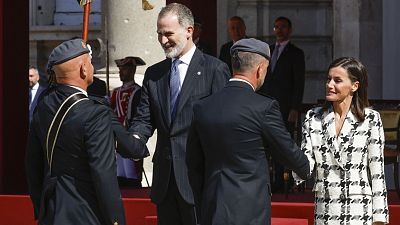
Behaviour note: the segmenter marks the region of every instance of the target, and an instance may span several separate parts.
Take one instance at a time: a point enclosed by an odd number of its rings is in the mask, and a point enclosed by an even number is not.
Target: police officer
[[[93,67],[87,46],[80,38],[64,42],[55,48],[49,57],[48,70],[54,74],[57,85],[48,90],[38,105],[32,119],[33,126],[29,134],[26,158],[26,169],[30,195],[34,206],[35,218],[39,220],[40,224],[86,224],[94,225],[103,224],[125,224],[125,216],[116,176],[115,149],[114,135],[111,124],[112,116],[108,107],[88,99],[86,90],[93,80]],[[65,116],[63,120],[54,119],[56,114]],[[65,110],[64,105],[72,105],[67,111],[59,111],[60,109]],[[56,125],[60,123],[60,129],[48,129]],[[74,99],[73,104],[67,99]]]
[[[195,197],[196,207],[200,212],[201,219],[200,224],[207,225],[225,224],[236,225],[248,224],[257,225],[265,225],[270,224],[270,190],[269,166],[266,153],[271,154],[280,162],[298,173],[300,177],[307,178],[310,170],[307,158],[292,140],[282,121],[277,101],[265,96],[254,93],[263,85],[270,57],[269,46],[263,42],[252,38],[236,41],[231,48],[233,76],[222,90],[210,96],[200,100],[193,105],[193,116],[191,128],[188,136],[186,158],[189,180]]]

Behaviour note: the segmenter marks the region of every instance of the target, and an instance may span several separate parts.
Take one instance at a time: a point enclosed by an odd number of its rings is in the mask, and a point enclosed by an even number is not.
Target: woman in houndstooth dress
[[[326,102],[325,106],[312,109],[307,113],[303,126],[303,132],[302,149],[309,159],[311,170],[315,172],[315,185],[313,189],[315,193],[315,224],[344,225],[375,225],[389,223],[387,200],[387,194],[385,181],[383,156],[384,136],[382,124],[379,113],[368,108],[367,91],[367,74],[363,65],[359,61],[347,57],[337,59],[329,66],[328,78],[326,84]],[[297,185],[303,181],[294,173]]]

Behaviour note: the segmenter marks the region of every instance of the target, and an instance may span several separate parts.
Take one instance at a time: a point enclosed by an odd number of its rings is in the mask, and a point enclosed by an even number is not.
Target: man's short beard
[[[167,58],[177,58],[182,52],[184,48],[186,43],[183,42],[185,41],[180,41],[178,42],[177,42],[175,46],[170,50],[164,49],[165,54]]]

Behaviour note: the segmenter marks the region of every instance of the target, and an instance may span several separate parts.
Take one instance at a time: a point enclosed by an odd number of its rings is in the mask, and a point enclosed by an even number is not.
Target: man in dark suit
[[[88,224],[92,225],[109,224],[125,224],[125,215],[116,175],[114,134],[121,137],[128,132],[121,126],[121,130],[112,130],[112,110],[104,105],[88,99],[86,89],[93,79],[93,67],[87,46],[80,38],[64,42],[55,48],[50,55],[48,64],[49,72],[54,73],[57,84],[50,88],[42,98],[33,114],[32,125],[29,134],[26,155],[26,170],[30,194],[34,208],[35,218],[39,220],[40,224],[48,225],[53,224]],[[147,151],[139,152],[145,149],[144,143],[137,138],[132,137],[121,144],[121,154],[128,157],[140,158]],[[66,113],[59,130],[55,129],[56,133],[50,133],[49,127],[54,125],[53,119],[64,102],[68,105],[67,99],[76,98],[80,96]],[[127,146],[134,146],[137,151],[127,150]],[[135,141],[140,144],[131,144]],[[51,140],[55,140],[53,146]]]
[[[176,3],[172,3],[163,8],[158,15],[157,27],[158,39],[166,55],[166,59],[150,67],[146,70],[142,88],[141,98],[132,124],[129,131],[147,141],[157,128],[157,143],[153,159],[153,178],[151,192],[151,199],[156,204],[159,224],[164,225],[188,225],[197,224],[196,219],[193,195],[187,176],[187,167],[185,161],[187,136],[192,117],[192,106],[195,101],[210,95],[219,90],[225,85],[229,77],[229,70],[225,63],[196,49],[192,39],[194,20],[191,12],[186,6]]]
[[[226,63],[229,67],[231,74],[232,72],[231,59],[230,50],[233,44],[237,41],[241,39],[246,37],[246,26],[244,21],[241,17],[237,16],[232,16],[228,21],[228,33],[231,40],[223,45],[220,50],[219,59]]]
[[[28,99],[29,107],[29,123],[31,122],[33,114],[34,111],[38,102],[39,98],[43,91],[44,91],[48,88],[46,87],[48,86],[43,83],[39,82],[40,78],[39,73],[36,67],[32,66],[29,66],[29,101]]]
[[[269,62],[269,48],[267,44],[255,39],[242,39],[234,44],[231,50],[232,54],[233,76],[225,88],[211,96],[197,102],[193,107],[194,114],[187,145],[187,161],[189,178],[195,197],[196,207],[201,206],[200,214],[201,218],[200,224],[205,225],[229,224],[234,225],[265,225],[270,224],[270,182],[268,161],[266,155],[267,149],[278,160],[304,177],[308,177],[310,169],[308,159],[292,140],[282,120],[277,101],[255,93],[263,84]]]
[[[301,105],[303,96],[305,77],[305,60],[303,50],[291,43],[289,39],[292,32],[292,23],[287,17],[280,17],[275,20],[274,27],[274,32],[276,36],[276,43],[271,46],[271,51],[272,53],[270,66],[268,70],[268,75],[264,84],[261,88],[260,92],[276,99],[279,103],[283,119],[290,133],[293,135],[295,125]],[[273,192],[283,191],[284,181],[283,176],[285,167],[277,162],[275,165],[275,181],[273,187]]]

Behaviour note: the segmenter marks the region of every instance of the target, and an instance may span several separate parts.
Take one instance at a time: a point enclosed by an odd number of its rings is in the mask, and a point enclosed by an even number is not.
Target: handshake
[[[138,134],[130,134],[122,124],[118,120],[115,114],[113,114],[112,119],[112,127],[113,131],[116,141],[116,151],[124,158],[128,158],[136,161],[144,158],[150,155],[146,143],[147,141]]]

